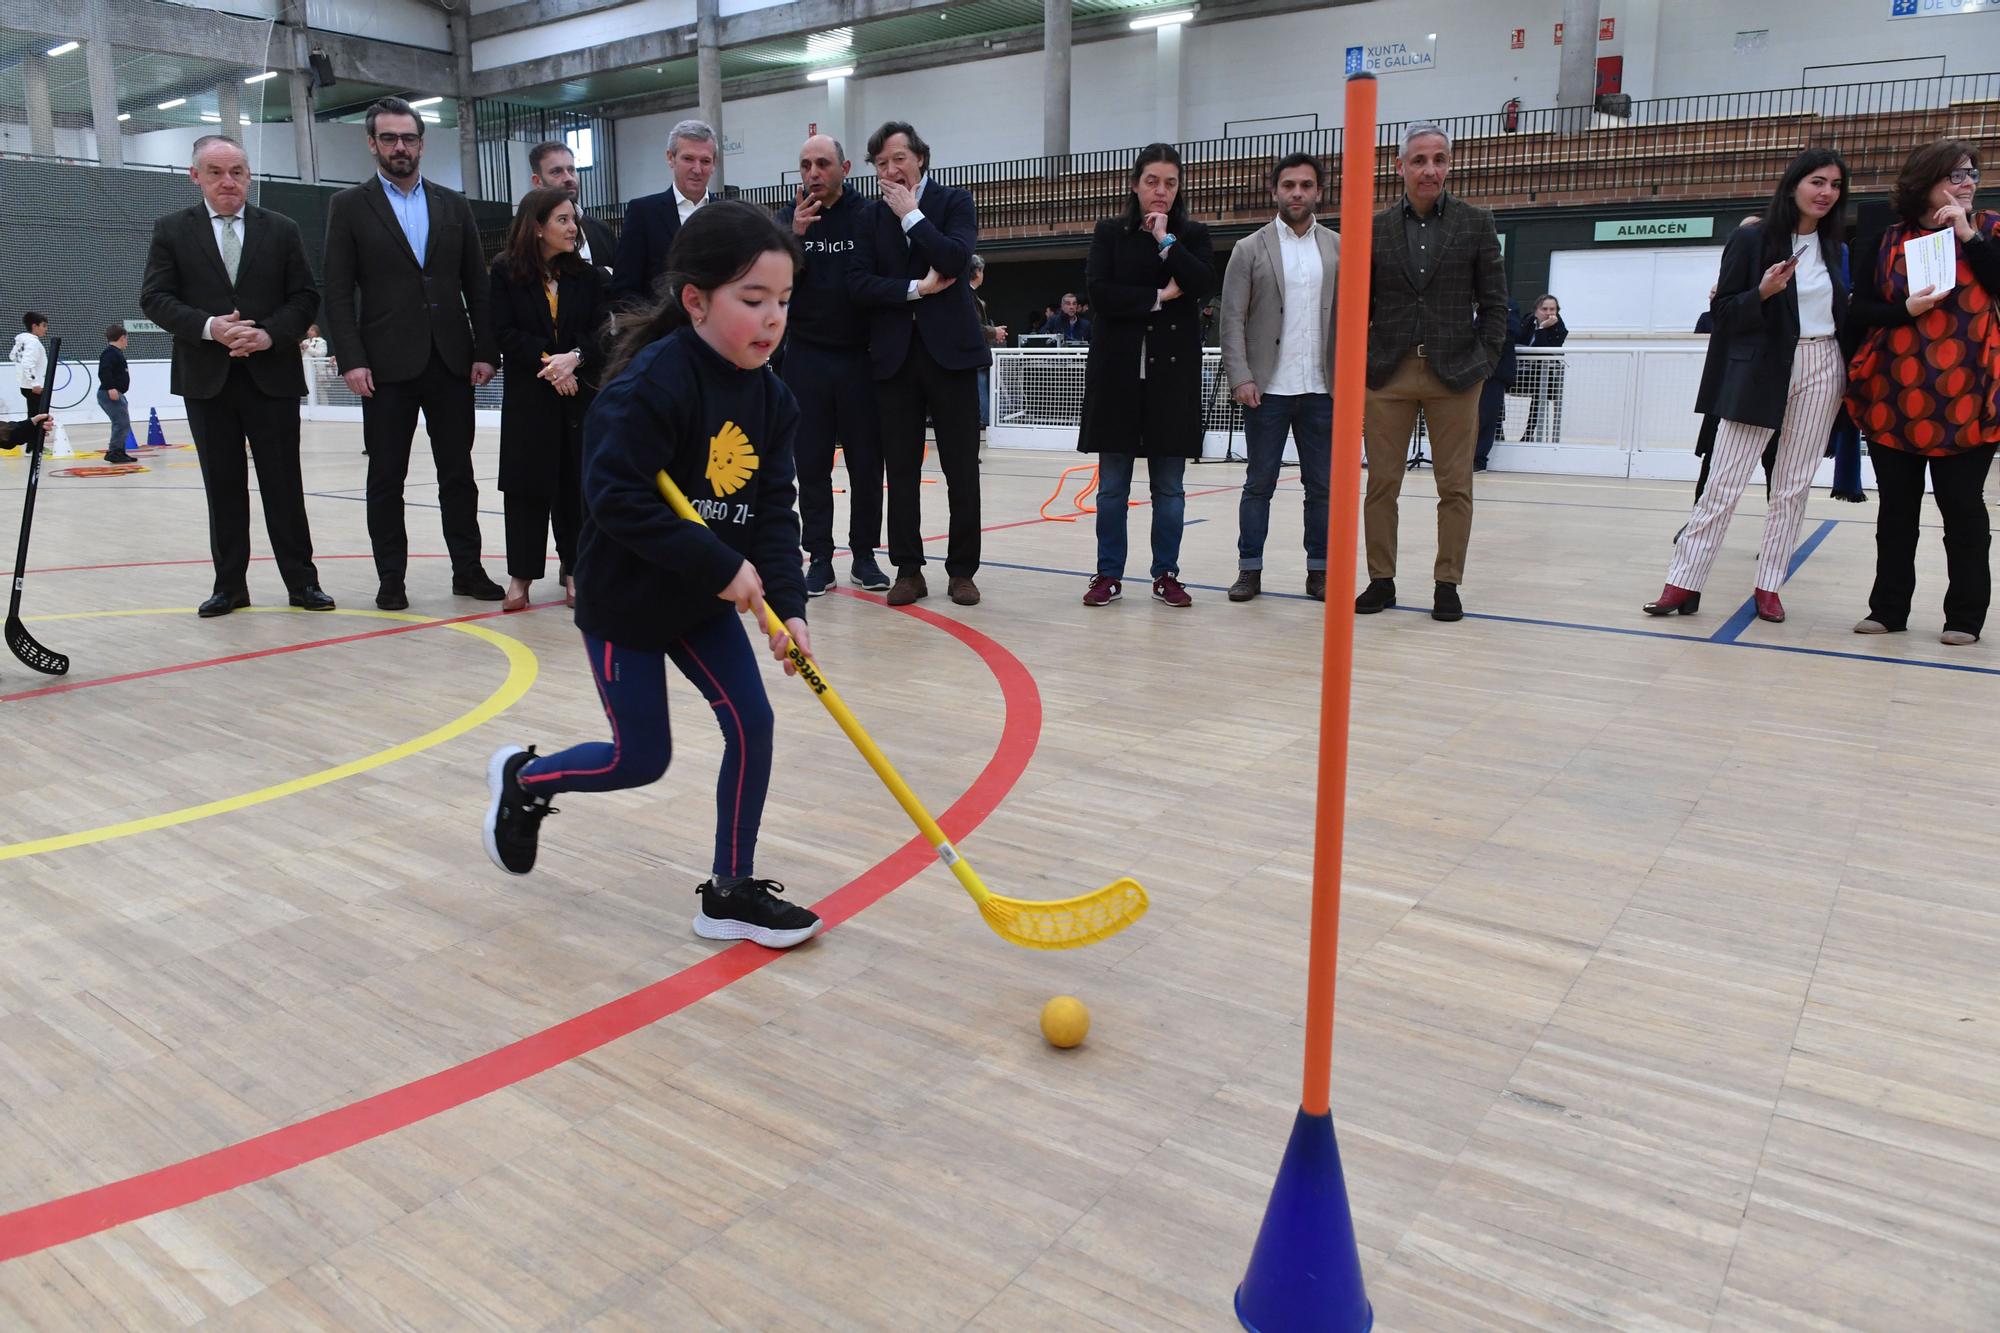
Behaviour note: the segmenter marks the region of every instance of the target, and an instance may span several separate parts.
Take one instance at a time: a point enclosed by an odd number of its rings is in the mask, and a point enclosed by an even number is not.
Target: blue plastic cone
[[[1236,1312],[1244,1328],[1254,1333],[1364,1333],[1372,1327],[1372,1309],[1365,1295],[1359,1256],[1331,1115],[1309,1115],[1302,1108],[1296,1120],[1245,1277],[1236,1294]]]
[[[125,446],[128,452],[133,448],[137,447],[136,436],[128,423],[128,434],[125,442]]]
[[[147,444],[150,447],[164,447],[167,443],[156,408],[150,410],[149,419],[149,428]]]

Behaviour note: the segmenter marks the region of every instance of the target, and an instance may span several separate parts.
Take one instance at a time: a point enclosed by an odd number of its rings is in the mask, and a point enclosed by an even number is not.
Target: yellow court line
[[[184,824],[287,797],[392,763],[466,734],[505,711],[524,696],[536,680],[539,662],[533,651],[517,639],[479,624],[460,623],[443,626],[486,641],[501,649],[508,662],[508,674],[499,687],[471,710],[416,738],[353,761],[250,792],[176,810],[86,830],[0,846],[0,862],[83,846]],[[72,613],[34,617],[39,621],[168,614],[185,616],[191,608]],[[426,617],[369,610],[339,610],[332,613],[422,623]],[[289,612],[289,608],[263,608],[275,612]]]

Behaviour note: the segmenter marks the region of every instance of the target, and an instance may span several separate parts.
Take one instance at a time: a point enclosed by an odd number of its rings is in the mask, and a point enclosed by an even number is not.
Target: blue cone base
[[[1358,1251],[1331,1115],[1316,1116],[1300,1111],[1280,1167],[1257,1242],[1234,1304],[1240,1323],[1251,1333],[1367,1333],[1373,1323],[1372,1309],[1365,1294]]]

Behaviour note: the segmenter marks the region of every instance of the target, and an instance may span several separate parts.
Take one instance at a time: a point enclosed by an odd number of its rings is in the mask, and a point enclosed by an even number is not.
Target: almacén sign
[[[1593,239],[1598,242],[1711,238],[1714,231],[1714,219],[1710,217],[1693,218],[1645,219],[1630,219],[1595,222]]]

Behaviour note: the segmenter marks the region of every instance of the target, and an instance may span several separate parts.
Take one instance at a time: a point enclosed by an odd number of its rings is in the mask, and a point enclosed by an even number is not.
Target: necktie
[[[219,215],[223,227],[221,251],[226,272],[232,284],[236,282],[240,265],[242,251],[241,242],[235,230],[237,215]]]

